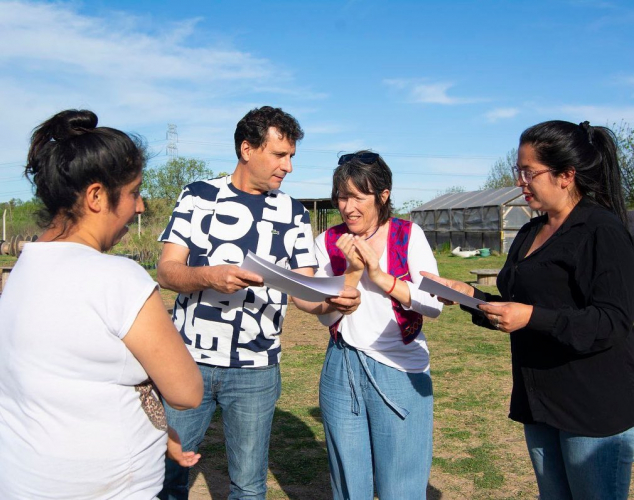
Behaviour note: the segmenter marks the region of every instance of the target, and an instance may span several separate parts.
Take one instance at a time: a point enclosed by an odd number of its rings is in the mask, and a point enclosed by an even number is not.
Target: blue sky
[[[382,153],[394,174],[393,198],[397,207],[409,200],[427,201],[453,185],[476,191],[484,182],[491,165],[515,146],[524,128],[547,119],[560,119],[604,125],[624,121],[634,126],[634,4],[630,1],[588,0],[478,1],[268,1],[110,1],[36,2],[0,0],[0,201],[31,198],[30,185],[21,177],[31,129],[51,115],[64,108],[92,108],[103,124],[145,136],[156,155],[149,168],[165,163],[167,123],[177,125],[179,155],[205,159],[214,172],[233,171],[236,161],[232,140],[236,122],[251,108],[267,104],[281,107],[298,118],[307,135],[298,147],[293,171],[281,188],[295,197],[328,197],[338,153],[367,148]]]

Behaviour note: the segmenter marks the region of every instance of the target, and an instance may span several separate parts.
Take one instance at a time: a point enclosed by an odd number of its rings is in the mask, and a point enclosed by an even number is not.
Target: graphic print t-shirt
[[[249,250],[268,261],[288,269],[316,266],[312,232],[308,212],[301,203],[278,190],[259,195],[248,194],[237,189],[231,183],[231,176],[196,182],[186,186],[180,196],[169,223],[159,240],[185,246],[189,249],[188,265],[193,267],[229,264],[240,266]],[[189,294],[179,294],[175,303],[173,321],[196,362],[217,366],[240,367],[260,367],[279,363],[281,353],[279,336],[287,306],[287,295],[267,287],[249,287],[232,294],[225,294],[209,289]]]

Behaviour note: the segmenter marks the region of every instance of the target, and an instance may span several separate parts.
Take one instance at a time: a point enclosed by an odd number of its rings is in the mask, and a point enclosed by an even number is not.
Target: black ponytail
[[[578,125],[564,121],[548,121],[536,125],[525,130],[520,137],[520,146],[526,144],[533,146],[538,161],[552,169],[556,175],[575,168],[575,184],[581,195],[590,197],[598,203],[614,212],[627,228],[627,214],[622,189],[621,172],[617,157],[617,143],[614,133],[606,127],[592,126],[586,121]]]

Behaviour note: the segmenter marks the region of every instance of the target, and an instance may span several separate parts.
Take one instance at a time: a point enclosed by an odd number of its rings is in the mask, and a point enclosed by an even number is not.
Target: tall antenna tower
[[[177,126],[174,124],[168,124],[168,130],[167,128],[166,138],[168,142],[166,149],[166,153],[170,158],[174,158],[178,156],[178,146],[177,148],[178,139]]]

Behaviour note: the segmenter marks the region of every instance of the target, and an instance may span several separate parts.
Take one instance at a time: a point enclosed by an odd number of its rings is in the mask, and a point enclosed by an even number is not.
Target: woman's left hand
[[[352,313],[357,309],[360,304],[360,294],[359,290],[353,287],[346,285],[338,297],[327,298],[326,303],[330,305],[342,314],[347,315]]]
[[[354,239],[354,245],[363,260],[370,279],[376,283],[382,272],[379,265],[379,258],[369,244],[362,238],[355,236]]]
[[[525,327],[528,323],[532,314],[533,307],[529,305],[512,302],[496,302],[478,306],[484,312],[486,317],[496,329],[509,333]]]
[[[354,234],[346,233],[341,235],[336,243],[337,248],[343,253],[348,263],[348,269],[353,272],[358,271],[363,271],[365,264],[360,254],[355,245],[354,238]]]

